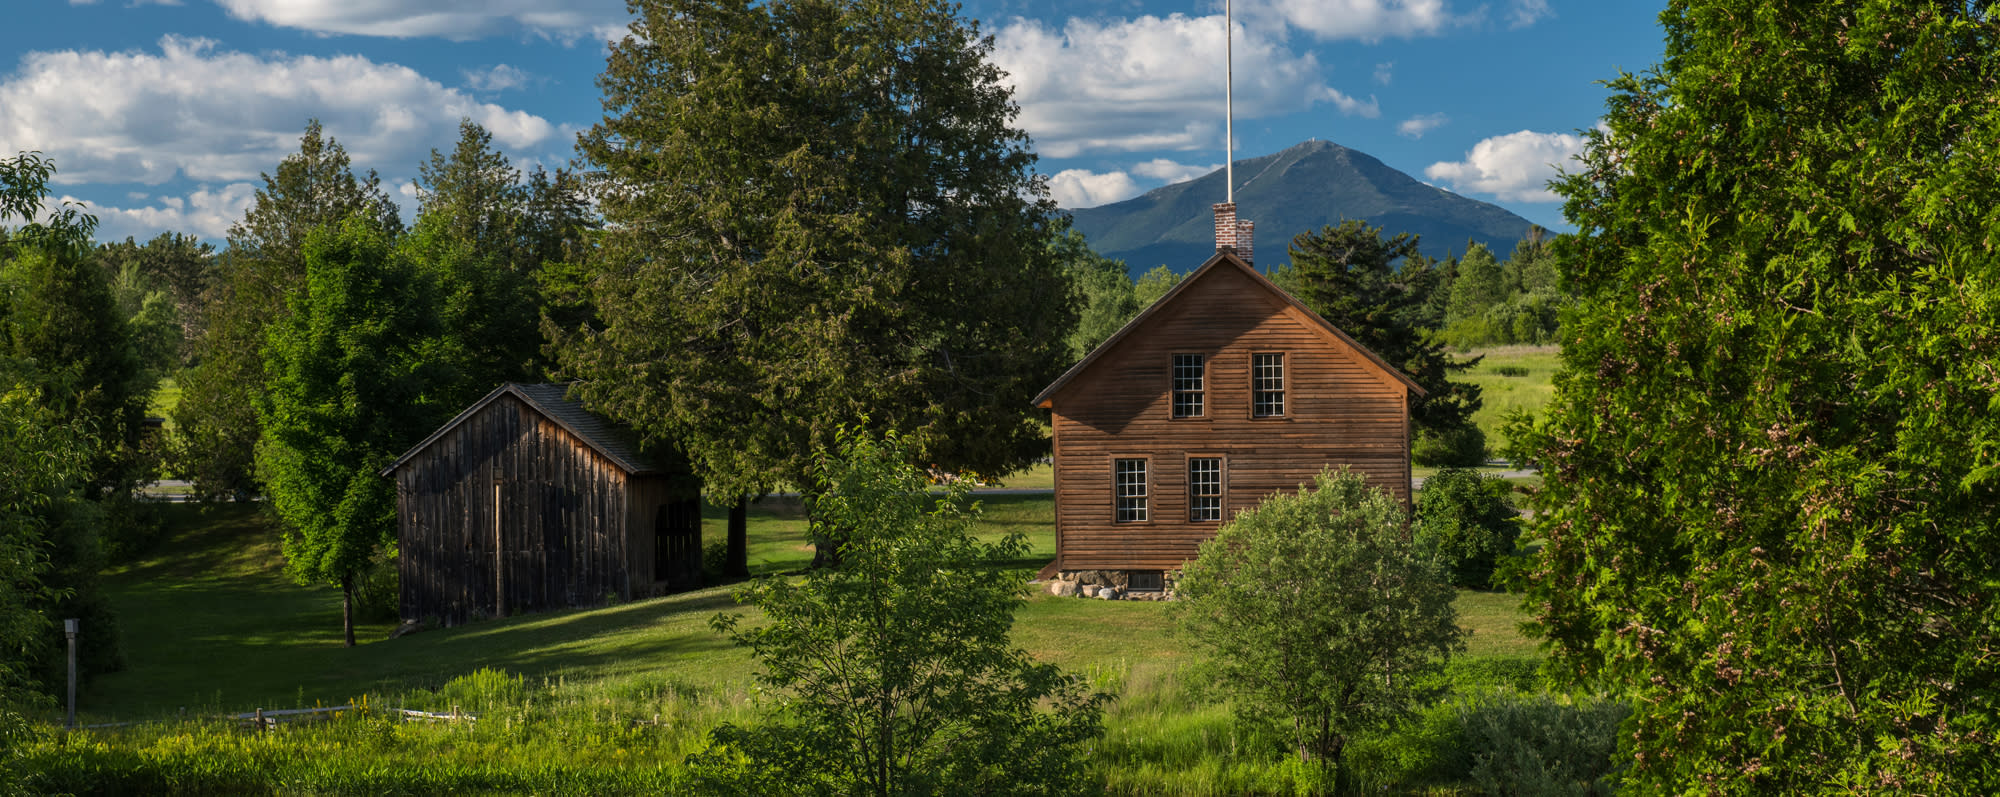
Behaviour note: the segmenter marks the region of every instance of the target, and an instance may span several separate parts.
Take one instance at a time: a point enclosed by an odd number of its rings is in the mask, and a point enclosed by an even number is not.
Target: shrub
[[[1427,479],[1417,495],[1415,535],[1421,547],[1443,565],[1454,585],[1474,589],[1490,589],[1497,560],[1513,551],[1519,532],[1515,510],[1508,504],[1509,485],[1504,480],[1487,477],[1466,469],[1445,468]]]
[[[720,584],[731,580],[725,575],[728,571],[728,544],[726,540],[711,540],[702,547],[702,571],[705,584]]]
[[[388,555],[380,558],[370,564],[357,579],[354,598],[354,608],[357,621],[376,622],[392,622],[400,618],[400,587],[399,562],[396,553],[392,551]]]
[[[1233,697],[1242,719],[1286,730],[1301,759],[1339,774],[1344,747],[1356,733],[1393,722],[1406,715],[1425,698],[1447,655],[1463,646],[1452,606],[1454,593],[1434,563],[1418,555],[1405,533],[1405,517],[1399,503],[1366,484],[1362,475],[1325,471],[1296,494],[1277,494],[1223,526],[1184,569],[1178,586],[1181,628],[1187,638],[1207,649],[1214,683]]]
[[[1485,433],[1475,426],[1466,426],[1441,432],[1426,429],[1419,430],[1411,452],[1412,463],[1429,467],[1475,467],[1484,463],[1486,458]]]
[[[1566,700],[1543,694],[1525,696],[1502,692],[1458,705],[1463,729],[1463,748],[1473,763],[1466,777],[1486,794],[1607,795],[1613,792],[1610,781],[1618,768],[1613,756],[1618,746],[1618,728],[1631,708],[1624,702],[1592,699]]]
[[[1529,373],[1529,369],[1523,366],[1511,365],[1496,366],[1495,371],[1498,375],[1508,377],[1526,377]]]

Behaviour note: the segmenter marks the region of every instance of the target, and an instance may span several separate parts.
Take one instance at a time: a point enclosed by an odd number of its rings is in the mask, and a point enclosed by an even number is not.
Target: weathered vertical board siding
[[[1223,458],[1223,514],[1226,519],[1279,491],[1294,491],[1325,467],[1348,466],[1407,504],[1410,497],[1407,388],[1304,312],[1236,268],[1214,267],[1199,273],[1171,304],[1163,305],[1052,395],[1059,565],[1064,570],[1178,569],[1221,524],[1188,522],[1187,461],[1191,456]],[[1111,469],[1113,458],[1148,458],[1149,521],[1116,523]],[[1286,414],[1281,419],[1251,417],[1251,356],[1255,353],[1284,353]],[[1171,362],[1174,354],[1204,354],[1205,413],[1199,418],[1171,418]]]
[[[402,616],[407,619],[432,619],[452,625],[496,613],[496,511],[506,610],[513,613],[596,603],[611,597],[626,599],[666,590],[667,585],[655,583],[652,542],[660,506],[692,499],[698,524],[699,490],[684,480],[655,474],[631,474],[514,395],[500,395],[417,451],[391,473],[397,482]],[[500,481],[499,504],[495,506],[495,480]],[[673,588],[694,587],[683,578]]]

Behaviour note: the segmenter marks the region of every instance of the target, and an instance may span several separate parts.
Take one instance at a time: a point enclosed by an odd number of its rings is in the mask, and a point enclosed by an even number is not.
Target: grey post
[[[70,618],[63,621],[67,639],[68,665],[67,703],[66,728],[73,730],[76,726],[77,646],[77,639],[79,628],[79,619]]]

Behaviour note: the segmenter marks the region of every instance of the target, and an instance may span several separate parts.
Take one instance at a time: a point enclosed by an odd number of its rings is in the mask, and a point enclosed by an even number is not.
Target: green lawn
[[[1517,412],[1533,415],[1542,411],[1552,397],[1552,378],[1559,361],[1558,349],[1552,346],[1510,346],[1472,351],[1469,356],[1482,356],[1480,363],[1468,372],[1454,375],[1453,379],[1481,386],[1484,405],[1472,420],[1486,433],[1489,451],[1503,451],[1507,440],[1501,429],[1508,415]],[[1527,369],[1525,376],[1503,376],[1498,370],[1505,366]]]
[[[736,694],[748,688],[752,662],[706,626],[714,613],[740,611],[722,587],[601,608],[534,614],[388,639],[390,622],[365,623],[357,629],[360,646],[341,648],[338,592],[329,587],[299,587],[283,574],[275,533],[256,505],[169,505],[169,537],[141,562],[108,571],[105,584],[119,614],[128,668],[92,682],[80,698],[83,713],[94,722],[189,712],[340,703],[364,693],[383,695],[432,688],[482,667],[617,690],[617,684],[664,678]],[[1117,671],[1139,678],[1166,678],[1188,655],[1172,633],[1171,604],[1058,599],[1037,591],[1020,612],[1015,639],[1030,654],[1080,672]],[[774,497],[752,504],[750,561],[757,572],[784,572],[806,567],[811,558],[796,500]],[[1533,644],[1518,635],[1518,598],[1501,594],[1464,593],[1458,603],[1474,656],[1535,656]],[[1053,556],[1052,499],[1046,495],[986,497],[980,530],[983,537],[1019,531],[1028,537],[1032,553],[1017,566],[1036,569]],[[722,539],[726,514],[717,507],[707,519],[707,540]]]

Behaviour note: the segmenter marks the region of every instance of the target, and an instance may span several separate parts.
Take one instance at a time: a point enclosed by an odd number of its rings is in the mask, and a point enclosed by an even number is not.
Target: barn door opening
[[[662,503],[656,514],[654,549],[654,577],[656,581],[664,582],[669,590],[679,591],[699,587],[701,578],[701,520],[699,499]]]

